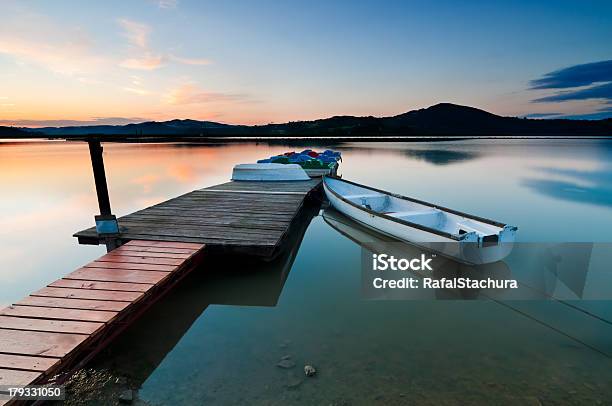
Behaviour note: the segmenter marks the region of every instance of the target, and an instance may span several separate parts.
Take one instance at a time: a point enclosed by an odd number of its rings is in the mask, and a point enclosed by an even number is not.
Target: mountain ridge
[[[439,103],[429,107],[410,111],[393,116],[381,117],[344,115],[312,120],[260,125],[237,125],[188,119],[175,119],[161,122],[153,121],[123,125],[102,125],[30,128],[0,127],[0,137],[17,136],[69,138],[90,135],[111,135],[137,137],[168,136],[211,137],[236,136],[251,136],[255,137],[276,136],[294,137],[299,136],[482,136],[505,136],[586,135],[599,136],[612,135],[612,119],[595,120],[545,119],[533,119],[499,116],[481,109],[449,103]]]

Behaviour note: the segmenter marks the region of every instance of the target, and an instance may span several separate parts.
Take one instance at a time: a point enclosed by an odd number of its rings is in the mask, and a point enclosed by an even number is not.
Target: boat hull
[[[334,168],[320,169],[304,169],[308,176],[312,178],[326,176],[330,175],[335,176],[337,173],[338,165],[336,164],[332,167]]]
[[[293,164],[257,163],[259,164],[241,164],[237,165],[233,168],[232,179],[234,181],[306,181],[311,179],[307,174],[298,164]]]
[[[323,182],[325,193],[331,205],[338,211],[366,227],[399,240],[410,243],[441,254],[466,264],[477,265],[499,261],[506,257],[512,250],[514,238],[505,238],[494,246],[481,246],[478,242],[468,241],[461,241],[398,222],[349,203],[332,191],[326,182]]]

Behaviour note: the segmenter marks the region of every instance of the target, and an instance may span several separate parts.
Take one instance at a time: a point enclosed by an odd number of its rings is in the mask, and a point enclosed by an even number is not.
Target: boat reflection
[[[406,243],[376,232],[365,227],[345,216],[334,209],[330,207],[324,210],[323,217],[324,221],[337,231],[359,245],[363,248],[364,261],[369,260],[373,253],[382,253],[399,258],[418,258],[424,253],[429,253],[420,247]],[[468,265],[437,254],[432,260],[433,271],[404,271],[415,277],[420,278],[446,279],[463,278],[469,278],[473,280],[483,280],[489,278],[493,280],[505,280],[511,278],[511,270],[505,262],[501,261],[479,265]],[[375,299],[473,299],[497,294],[490,289],[483,290],[466,288],[460,289],[366,289],[371,283],[371,276],[364,271],[362,275],[367,298]]]
[[[513,253],[502,261],[480,265],[468,265],[443,256],[436,256],[431,264],[434,270],[416,273],[412,271],[401,271],[415,277],[441,279],[468,278],[481,281],[489,278],[495,281],[516,280],[518,287],[510,289],[469,289],[373,289],[367,293],[366,297],[384,299],[478,299],[507,300],[608,300],[612,298],[612,288],[606,288],[598,281],[609,280],[608,264],[612,261],[612,251],[610,244],[576,243],[515,243]],[[372,253],[383,253],[400,258],[415,258],[426,252],[423,248],[405,243],[367,228],[331,208],[327,208],[322,216],[327,224],[363,248],[364,261],[370,260]],[[364,281],[371,284],[372,277],[370,273]],[[378,292],[379,297],[372,297],[373,292]]]

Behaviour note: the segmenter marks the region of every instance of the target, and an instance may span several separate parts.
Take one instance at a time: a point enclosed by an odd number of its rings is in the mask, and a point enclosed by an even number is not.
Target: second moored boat
[[[325,176],[323,182],[325,193],[332,206],[338,211],[368,227],[403,241],[418,245],[469,264],[481,264],[494,262],[503,259],[511,252],[516,233],[517,227],[439,206],[415,199],[395,194],[338,178]]]

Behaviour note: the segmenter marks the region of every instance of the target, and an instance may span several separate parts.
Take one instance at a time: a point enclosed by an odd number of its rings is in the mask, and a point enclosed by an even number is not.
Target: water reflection
[[[438,255],[431,262],[433,272],[400,271],[396,276],[400,278],[406,273],[420,278],[429,277],[436,279],[461,277],[477,280],[493,279],[497,281],[516,279],[519,285],[517,289],[385,289],[367,289],[376,273],[366,266],[362,276],[365,297],[369,299],[400,299],[404,300],[441,299],[558,300],[605,300],[612,299],[612,288],[602,289],[598,281],[610,279],[607,264],[612,262],[612,245],[605,243],[516,243],[513,252],[503,261],[480,265],[469,265]],[[417,258],[428,251],[420,247],[404,243],[374,231],[361,225],[331,208],[327,208],[323,214],[324,221],[335,230],[363,248],[361,261],[368,264],[372,253],[383,253],[400,258]]]
[[[137,387],[142,385],[195,322],[212,305],[275,307],[277,303],[299,249],[306,230],[312,219],[318,211],[318,205],[308,204],[292,225],[290,236],[279,255],[272,261],[257,260],[252,257],[236,255],[232,256],[211,254],[206,257],[201,268],[195,270],[175,289],[150,309],[114,343],[112,347],[99,355],[93,362],[93,369],[110,369],[121,375],[128,377],[131,384]]]
[[[374,271],[362,265],[362,293],[365,299],[384,300],[470,300],[479,299],[494,302],[567,337],[576,343],[607,357],[612,357],[612,343],[593,336],[588,332],[577,332],[559,324],[557,316],[541,312],[540,300],[551,300],[566,306],[569,313],[582,314],[587,321],[583,325],[612,334],[612,321],[591,311],[581,302],[570,302],[566,300],[582,299],[585,294],[588,299],[612,299],[612,291],[585,292],[588,275],[595,276],[608,275],[607,267],[601,265],[612,260],[610,245],[597,247],[600,254],[596,259],[600,262],[590,270],[593,248],[591,243],[544,244],[536,243],[530,244],[524,243],[517,246],[509,258],[509,264],[504,261],[476,266],[463,264],[449,258],[435,257],[432,262],[433,272],[399,271],[395,274],[385,271],[385,278],[397,279],[412,275],[418,278],[429,277],[433,279],[466,278],[481,280],[488,278],[499,280],[513,278],[518,281],[518,289],[373,289],[371,284],[374,277],[380,276],[380,271]],[[323,214],[324,221],[335,230],[363,248],[362,263],[370,262],[372,253],[393,255],[397,258],[417,258],[426,251],[419,247],[399,242],[392,238],[368,229],[331,208],[327,208]]]
[[[343,215],[332,208],[327,208],[323,214],[324,221],[334,229],[363,248],[362,255],[363,264],[368,262],[374,253],[383,253],[400,258],[417,258],[423,253],[432,254],[420,247],[400,242],[392,238],[373,231],[359,224]],[[395,274],[385,276],[398,279],[408,275],[419,278],[430,277],[437,280],[455,278],[468,278],[476,280],[483,280],[489,278],[500,281],[511,277],[511,271],[505,262],[499,261],[494,263],[479,265],[467,265],[440,255],[432,258],[431,265],[433,269],[433,273],[412,271],[405,272],[400,271]],[[488,299],[494,292],[486,293],[476,289],[373,289],[370,284],[377,272],[365,267],[362,271],[362,283],[364,296],[368,299],[401,300],[454,299],[475,299],[480,297]]]
[[[572,201],[573,202],[591,204],[609,207],[612,207],[612,168],[607,167],[604,170],[588,171],[572,169],[552,168],[544,168],[540,171],[547,174],[547,178],[551,175],[569,178],[574,180],[532,179],[523,180],[523,185],[537,192],[556,199]]]
[[[403,154],[411,158],[424,161],[436,165],[445,165],[473,160],[479,157],[478,153],[470,151],[435,149],[407,149],[403,150]]]
[[[364,301],[362,295],[359,269],[360,247],[317,218],[312,221],[293,265],[272,262],[277,271],[268,272],[264,265],[233,258],[189,279],[128,331],[95,362],[115,365],[142,385],[141,396],[155,404],[340,404],[345,400],[354,404],[457,404],[460,399],[483,404],[523,404],[539,398],[543,404],[592,404],[612,398],[610,359],[577,343],[576,339],[612,354],[610,301],[574,301],[579,298],[604,297],[612,285],[612,272],[592,272],[610,267],[612,250],[594,244],[587,274],[566,274],[572,267],[559,267],[555,251],[505,259],[512,276],[533,287],[531,298],[553,297],[558,300],[509,301],[473,300]],[[350,180],[520,225],[520,241],[609,241],[612,220],[610,204],[592,204],[586,211],[583,201],[567,199],[552,201],[546,194],[521,182],[525,179],[560,180],[586,187],[612,188],[602,177],[612,159],[610,149],[602,141],[576,140],[476,140],[450,143],[349,143],[338,146],[344,155],[342,171]],[[97,208],[87,147],[83,144],[55,142],[0,146],[0,184],[8,194],[0,199],[3,278],[0,301],[13,302],[103,253],[97,246],[78,246],[71,233],[90,226]],[[199,188],[228,181],[234,163],[249,162],[290,149],[303,149],[304,142],[293,144],[284,142],[219,145],[138,145],[110,144],[105,148],[112,207],[118,216]],[[276,365],[280,357],[291,353],[300,368],[306,361],[320,368],[320,375],[296,388],[294,378]],[[401,151],[418,149],[451,151],[477,154],[459,164],[439,165]],[[548,271],[532,275],[524,261],[540,262]],[[533,170],[541,167],[578,171],[576,175]]]

